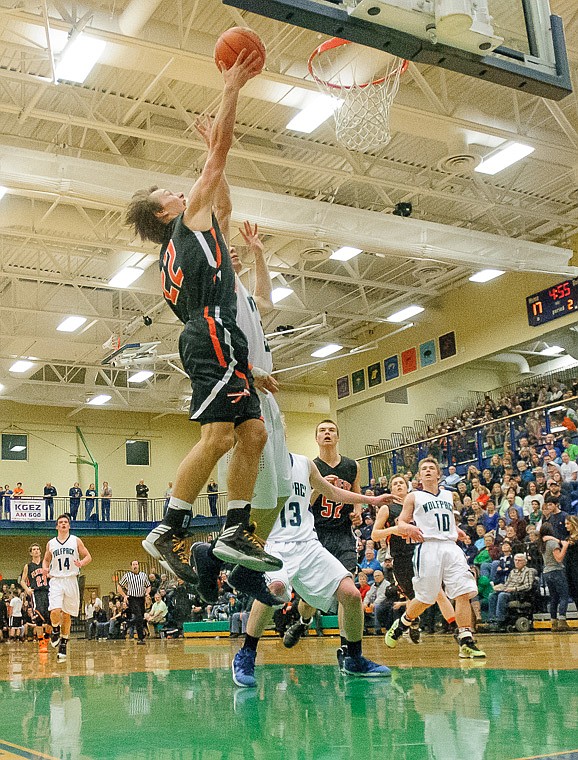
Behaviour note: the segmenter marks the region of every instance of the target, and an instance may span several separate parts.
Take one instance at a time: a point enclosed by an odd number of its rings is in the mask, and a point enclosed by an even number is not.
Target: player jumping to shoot
[[[408,604],[402,617],[396,620],[386,634],[385,643],[391,648],[395,648],[401,636],[408,631],[414,622],[424,610],[434,604],[443,586],[448,597],[455,600],[455,614],[458,630],[459,658],[485,658],[485,653],[478,648],[474,640],[471,625],[471,609],[469,600],[477,594],[477,586],[463,553],[456,544],[458,533],[453,512],[453,499],[451,493],[439,487],[441,472],[438,462],[432,457],[425,457],[419,464],[418,472],[423,487],[423,491],[413,491],[406,496],[397,526],[409,539],[418,543],[413,556],[413,588],[416,595]]]

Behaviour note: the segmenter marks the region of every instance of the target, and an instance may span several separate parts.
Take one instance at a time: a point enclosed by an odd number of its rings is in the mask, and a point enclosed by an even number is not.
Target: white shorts
[[[268,438],[260,458],[258,474],[251,506],[257,509],[272,509],[276,507],[279,499],[285,500],[292,494],[292,483],[291,462],[285,439],[285,432],[279,408],[273,395],[269,393],[265,394],[258,391],[259,400]],[[218,462],[218,482],[224,485],[227,481],[228,468],[232,453],[232,450]]]
[[[470,571],[463,551],[452,541],[431,540],[417,544],[413,557],[414,574],[413,579],[413,587],[416,599],[425,604],[433,604],[443,585],[448,598],[453,599],[464,594],[477,594],[477,585],[473,575]]]
[[[309,541],[297,542],[268,542],[265,547],[266,551],[283,560],[283,569],[265,574],[268,584],[278,580],[285,586],[286,600],[290,599],[290,587],[311,606],[324,611],[328,611],[334,600],[336,591],[344,577],[352,577],[351,573],[315,539]]]
[[[69,576],[67,577],[51,577],[49,587],[49,610],[60,609],[64,612],[74,617],[79,616],[80,598],[77,576]]]

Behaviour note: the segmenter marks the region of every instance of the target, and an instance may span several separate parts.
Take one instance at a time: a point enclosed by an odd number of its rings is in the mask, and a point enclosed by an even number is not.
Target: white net
[[[346,148],[354,151],[367,152],[387,145],[391,139],[390,126],[390,112],[391,104],[398,90],[401,73],[407,68],[407,62],[392,55],[334,38],[320,46],[309,59],[309,69],[321,91],[337,99],[339,103],[334,111],[336,138]]]

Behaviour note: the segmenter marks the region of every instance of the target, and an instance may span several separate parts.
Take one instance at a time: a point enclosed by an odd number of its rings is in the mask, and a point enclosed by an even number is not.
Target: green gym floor
[[[260,645],[257,670],[258,689],[237,689],[231,680],[230,661],[239,643],[231,640],[151,641],[139,648],[133,641],[93,642],[71,640],[68,662],[57,665],[54,652],[39,654],[34,644],[1,644],[0,649],[0,760],[54,758],[65,760],[242,760],[427,760],[505,760],[534,757],[578,758],[578,634],[544,634],[481,636],[480,643],[489,655],[486,663],[459,660],[454,640],[448,636],[425,636],[418,648],[404,642],[394,651],[386,650],[381,638],[365,638],[365,654],[392,667],[393,678],[368,681],[341,676],[334,662],[337,639],[307,637],[294,650],[285,650],[279,640],[264,640]]]

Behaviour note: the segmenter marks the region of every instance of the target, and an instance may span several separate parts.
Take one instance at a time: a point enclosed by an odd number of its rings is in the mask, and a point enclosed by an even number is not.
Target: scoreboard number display
[[[526,300],[527,305],[528,321],[530,326],[538,326],[567,315],[578,310],[578,278],[565,280],[565,281],[532,295],[528,296]]]

